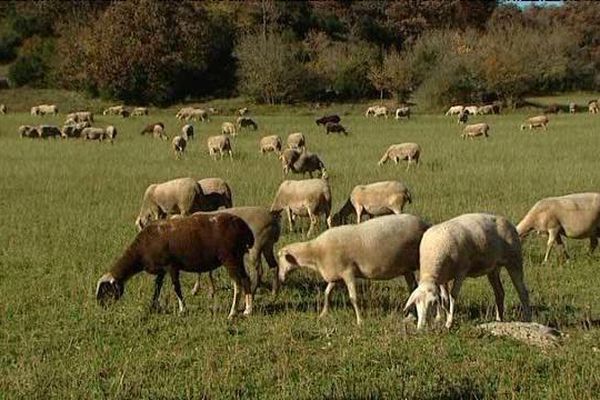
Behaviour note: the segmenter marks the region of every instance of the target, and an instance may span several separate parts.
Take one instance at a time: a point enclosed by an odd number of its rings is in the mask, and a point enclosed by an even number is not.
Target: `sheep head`
[[[96,293],[96,297],[98,302],[101,306],[106,307],[109,302],[118,300],[122,296],[124,291],[124,287],[122,283],[118,281],[109,273],[107,273],[100,278],[97,285]]]
[[[421,282],[417,288],[411,294],[404,308],[405,312],[409,310],[413,305],[416,306],[418,319],[417,326],[419,330],[425,327],[425,326],[431,318],[433,312],[438,310],[442,306],[443,302],[442,301],[444,296],[440,293],[440,287],[432,282]]]

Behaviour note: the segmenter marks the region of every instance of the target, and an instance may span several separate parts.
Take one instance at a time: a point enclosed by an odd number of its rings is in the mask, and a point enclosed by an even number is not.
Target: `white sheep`
[[[176,179],[161,183],[149,185],[144,194],[141,208],[138,216],[135,222],[136,227],[141,231],[147,224],[154,220],[163,219],[172,214],[180,214],[183,216],[189,215],[201,209],[201,205],[204,199],[203,193],[199,185],[194,179],[186,177]]]
[[[445,114],[446,116],[453,115],[457,115],[461,113],[464,109],[465,107],[461,105],[456,105],[450,107]]]
[[[385,152],[381,159],[379,160],[378,165],[381,166],[389,160],[393,160],[396,165],[401,160],[407,160],[407,172],[413,162],[418,166],[421,153],[421,148],[417,143],[407,142],[409,143],[395,144],[390,146]]]
[[[270,152],[280,153],[282,148],[282,143],[281,138],[277,135],[266,136],[261,138],[259,144],[261,154],[264,154]]]
[[[477,115],[479,112],[479,107],[474,105],[470,106],[466,106],[464,107],[464,111],[468,112],[471,115]]]
[[[149,112],[148,108],[144,107],[135,107],[130,114],[132,116],[146,116],[150,113]]]
[[[108,128],[90,127],[84,128],[81,132],[81,138],[87,140],[97,140],[101,142],[107,138],[112,144],[117,134],[116,128],[113,126],[106,127]]]
[[[490,104],[486,105],[484,105],[478,108],[478,114],[481,115],[493,114],[494,112],[494,106]]]
[[[496,321],[502,321],[504,312],[504,292],[500,278],[500,267],[505,266],[517,291],[523,308],[525,321],[531,321],[531,313],[528,292],[524,282],[521,247],[521,243],[515,227],[504,217],[480,213],[462,215],[429,228],[423,236],[420,246],[420,275],[418,287],[412,292],[405,306],[405,311],[416,305],[418,317],[418,329],[422,329],[428,322],[433,311],[437,310],[439,318],[442,310],[447,314],[446,327],[451,328],[453,321],[456,301],[464,280],[468,277],[479,277],[486,274],[494,292],[496,305]]]
[[[121,114],[125,111],[125,107],[122,105],[116,105],[118,106],[113,106],[109,107],[103,111],[103,115],[123,115]]]
[[[152,129],[153,137],[157,139],[167,140],[169,139],[168,135],[166,135],[164,127],[162,124],[155,124]]]
[[[36,127],[28,125],[21,125],[18,129],[19,136],[22,138],[29,138],[33,139],[41,137],[40,136],[36,128]]]
[[[463,139],[466,139],[468,137],[472,139],[479,136],[484,136],[486,139],[489,135],[488,134],[490,128],[487,123],[479,123],[475,124],[466,125],[463,130],[462,134],[459,136]]]
[[[311,241],[289,244],[278,252],[280,280],[283,282],[290,271],[302,267],[317,271],[328,284],[325,290],[324,303],[320,318],[327,314],[329,307],[329,299],[331,292],[337,283],[343,281],[348,289],[349,296],[355,312],[357,324],[362,324],[358,303],[356,285],[357,279],[388,280],[403,275],[410,291],[414,290],[416,286],[414,271],[419,267],[419,245],[424,232],[428,229],[429,225],[417,217],[407,214],[382,217],[359,224],[332,228]]]
[[[295,216],[308,217],[310,220],[310,226],[306,236],[309,238],[321,214],[325,216],[328,227],[331,227],[331,203],[332,205],[331,191],[327,179],[321,178],[297,181],[289,180],[282,182],[278,189],[271,207],[271,211],[278,211],[285,210],[287,215],[289,231],[293,231],[293,224]]]
[[[345,223],[346,218],[354,212],[357,218],[357,223],[360,223],[363,213],[373,216],[378,216],[390,214],[401,214],[405,205],[412,202],[411,194],[406,186],[402,183],[398,181],[383,181],[365,185],[358,185],[354,187],[348,199],[339,211],[333,216],[332,220],[335,225]]]
[[[184,138],[188,141],[194,138],[194,129],[193,125],[189,124],[187,124],[183,126],[181,131],[182,133],[183,138]]]
[[[188,120],[190,117],[194,109],[193,107],[183,107],[177,112],[176,117],[177,119],[182,120]]]
[[[286,141],[288,148],[293,149],[298,149],[302,148],[306,146],[306,139],[302,132],[296,132],[294,133],[290,133],[288,136]]]
[[[365,113],[365,117],[369,117],[372,116],[377,118],[378,117],[383,117],[388,118],[389,111],[387,107],[375,105],[376,106],[373,106],[369,107]]]
[[[549,121],[548,117],[545,115],[539,115],[527,119],[525,123],[521,125],[520,129],[523,130],[527,128],[531,130],[535,128],[542,128],[547,131],[547,126]]]
[[[45,114],[57,115],[58,113],[58,108],[56,105],[52,105],[42,104],[44,105],[35,106],[31,108],[31,115],[47,115]]]
[[[533,206],[517,226],[517,231],[522,239],[532,231],[548,233],[548,239],[544,262],[548,261],[550,251],[555,243],[562,247],[564,255],[568,260],[568,254],[562,237],[578,239],[590,238],[590,252],[594,251],[598,244],[598,237],[600,237],[600,193],[592,192],[588,193],[579,193],[556,197],[551,197],[540,200]]]
[[[217,153],[221,154],[219,155],[222,160],[224,153],[228,153],[232,160],[232,148],[230,140],[228,135],[219,135],[215,136],[212,136],[207,139],[207,144],[210,156],[216,161]]]
[[[598,101],[594,100],[593,100],[588,103],[588,109],[589,113],[594,114],[598,114],[600,111],[600,107]]]
[[[222,125],[221,130],[223,135],[230,135],[235,137],[237,134],[237,130],[235,124],[230,122],[223,122]]]
[[[7,112],[7,108],[5,104],[0,104],[0,114],[5,115]]]
[[[184,152],[187,146],[187,140],[182,136],[175,136],[172,141],[172,148],[174,152],[176,157],[179,158]]]
[[[569,105],[569,113],[574,114],[577,112],[577,104],[574,102],[570,102]]]
[[[188,116],[187,119],[189,119],[204,122],[209,122],[210,120],[208,112],[203,109],[195,108],[190,111]]]
[[[243,116],[249,113],[249,109],[246,107],[242,108],[237,110],[237,113],[239,116]]]
[[[395,114],[395,119],[398,120],[403,117],[409,119],[410,119],[411,111],[410,107],[406,106],[404,106],[396,109]]]
[[[65,124],[67,125],[76,123],[87,122],[85,121],[92,123],[94,122],[93,113],[91,112],[86,111],[82,111],[80,112],[75,112],[67,114]]]
[[[60,129],[56,126],[50,125],[41,125],[35,128],[40,138],[44,138],[52,137],[54,138],[61,137],[62,133]]]

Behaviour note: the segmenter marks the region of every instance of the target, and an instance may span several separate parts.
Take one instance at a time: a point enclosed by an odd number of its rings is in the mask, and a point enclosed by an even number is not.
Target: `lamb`
[[[209,155],[216,161],[217,151],[220,155],[220,158],[223,159],[224,153],[229,153],[230,159],[232,159],[232,148],[230,140],[228,135],[220,135],[216,136],[212,136],[207,139],[207,144],[209,151]]]
[[[287,215],[289,231],[293,231],[293,220],[295,216],[309,217],[310,221],[310,226],[306,236],[310,237],[316,224],[318,223],[318,219],[321,214],[325,216],[328,227],[331,227],[331,207],[332,201],[330,188],[327,179],[320,178],[297,181],[287,180],[281,183],[271,207],[271,211],[280,211],[285,209]]]
[[[252,293],[255,293],[256,288],[260,286],[262,278],[262,274],[261,257],[264,257],[270,269],[274,270],[272,282],[272,294],[274,295],[278,292],[279,286],[279,282],[278,275],[279,267],[274,254],[274,247],[280,236],[280,212],[271,212],[267,209],[263,207],[235,207],[220,211],[218,212],[234,215],[242,219],[249,226],[253,233],[254,237],[254,246],[249,250],[248,257],[248,264],[254,266],[256,273],[256,280],[252,286]],[[212,298],[215,292],[215,284],[211,273],[209,271],[209,277],[210,287],[209,294]],[[200,288],[200,273],[192,290],[192,295],[196,294]],[[216,213],[203,213],[202,214],[213,215]]]
[[[150,113],[149,112],[148,108],[144,107],[137,107],[133,109],[130,115],[133,116],[146,116]]]
[[[264,154],[270,152],[280,153],[282,149],[282,143],[281,138],[277,135],[269,135],[271,136],[266,136],[260,139],[259,145],[261,154]]]
[[[461,113],[464,109],[465,107],[461,105],[457,105],[455,106],[451,106],[447,111],[445,114],[446,116],[453,115],[457,115]]]
[[[113,106],[109,107],[103,111],[103,115],[122,115],[122,114],[125,109],[126,108],[122,105],[116,105],[118,106]]]
[[[411,112],[410,107],[406,106],[404,106],[396,109],[395,114],[395,119],[398,120],[401,118],[405,118],[410,119]]]
[[[526,120],[526,123],[521,125],[520,129],[523,130],[527,128],[528,126],[529,130],[531,130],[535,128],[542,128],[547,131],[547,126],[549,121],[548,117],[545,115],[539,115],[530,118]]]
[[[479,123],[475,124],[466,125],[461,136],[462,139],[466,139],[468,137],[472,140],[474,137],[483,136],[486,138],[488,137],[489,127],[488,123]]]
[[[243,116],[249,113],[249,109],[247,107],[243,107],[245,108],[242,108],[238,110],[237,111],[237,112],[239,116]]]
[[[281,249],[278,254],[280,279],[283,283],[289,271],[302,267],[317,271],[328,284],[325,290],[324,305],[319,318],[325,316],[329,309],[329,299],[331,292],[338,282],[343,281],[348,289],[349,296],[355,312],[357,324],[361,325],[363,321],[360,315],[357,298],[356,283],[357,278],[373,280],[388,280],[403,275],[410,291],[416,288],[414,272],[419,266],[419,244],[429,225],[416,216],[405,214],[382,217],[359,224],[332,228],[310,241],[290,244]]]
[[[157,123],[152,123],[145,126],[144,128],[140,133],[141,135],[150,134],[154,134],[155,126],[160,126],[164,131],[164,124],[161,122],[155,122]]]
[[[165,133],[164,126],[163,126],[159,124],[155,124],[153,130],[153,137],[157,139],[168,140],[169,138],[167,134]]]
[[[58,112],[58,107],[55,105],[48,105],[44,104],[44,105],[35,106],[31,108],[31,115],[47,115],[45,114],[57,115],[59,111]]]
[[[387,107],[383,106],[376,106],[378,105],[369,107],[365,113],[365,116],[368,117],[372,116],[377,118],[378,117],[385,117],[387,120],[389,112]]]
[[[429,228],[422,237],[420,248],[420,278],[418,287],[412,292],[405,306],[405,311],[416,305],[418,317],[417,328],[421,329],[427,324],[433,307],[437,308],[439,317],[442,310],[447,313],[446,325],[448,329],[452,326],[456,300],[465,278],[486,275],[493,289],[496,305],[496,321],[502,321],[504,312],[504,292],[500,278],[500,267],[505,267],[517,291],[523,308],[525,321],[531,321],[531,312],[528,293],[524,280],[521,246],[517,230],[505,217],[481,214],[465,214]],[[450,281],[452,287],[449,292]]]
[[[598,114],[600,111],[600,109],[598,101],[594,100],[593,100],[588,103],[588,109],[589,113],[594,114]]]
[[[287,140],[287,144],[288,148],[293,149],[300,149],[305,147],[306,145],[306,140],[304,135],[300,132],[296,132],[288,135]]]
[[[176,179],[161,183],[149,185],[144,194],[141,208],[135,223],[136,227],[141,231],[145,227],[153,220],[163,219],[172,214],[179,214],[185,216],[201,210],[201,205],[205,199],[200,185],[192,178],[185,177]]]
[[[326,130],[326,134],[329,134],[330,132],[337,133],[343,133],[347,137],[348,133],[344,127],[341,124],[329,122],[325,125]]]
[[[328,115],[320,118],[316,120],[316,124],[325,126],[328,122],[335,123],[340,123],[341,119],[338,115]]]
[[[544,232],[548,233],[547,247],[544,259],[545,264],[548,260],[550,252],[555,243],[562,247],[565,258],[569,258],[563,238],[583,239],[590,238],[590,253],[594,251],[598,244],[598,237],[600,237],[600,193],[592,192],[588,193],[578,193],[557,197],[551,197],[540,200],[533,206],[517,226],[517,231],[523,240],[531,231]]]
[[[174,219],[150,225],[139,233],[120,258],[115,262],[110,270],[100,278],[97,284],[96,297],[99,303],[105,307],[110,300],[116,301],[123,296],[125,281],[143,270],[156,276],[152,307],[158,308],[158,301],[165,275],[169,273],[178,301],[180,313],[186,310],[179,278],[180,271],[201,273],[211,271],[224,264],[233,282],[234,288],[233,302],[229,314],[229,318],[235,317],[240,285],[245,295],[245,306],[244,315],[252,314],[252,295],[250,281],[244,266],[244,256],[254,244],[254,237],[251,229],[240,217],[223,213],[217,215],[195,215],[185,218]]]
[[[187,141],[193,139],[194,135],[194,129],[192,125],[191,124],[187,124],[183,126],[181,131],[182,133],[182,137]]]
[[[182,136],[175,136],[172,141],[172,148],[177,158],[181,157],[185,150],[187,145],[187,140]]]
[[[363,213],[373,216],[378,216],[390,214],[402,214],[405,204],[411,204],[412,200],[410,192],[404,184],[398,181],[383,181],[365,185],[356,185],[351,192],[350,196],[339,211],[333,216],[332,221],[334,225],[339,225],[344,223],[349,215],[355,214],[357,218],[357,223],[360,223]]]
[[[22,138],[32,138],[30,139],[39,138],[40,136],[36,127],[28,125],[22,125],[18,128],[19,136]]]
[[[237,128],[241,130],[243,128],[252,127],[253,130],[257,130],[258,126],[255,121],[250,118],[246,117],[239,117],[236,122]]]
[[[389,160],[393,160],[396,165],[398,164],[399,160],[406,160],[408,161],[406,170],[408,171],[412,163],[415,163],[418,167],[421,151],[421,147],[415,143],[410,142],[406,143],[391,145],[386,151],[380,160],[379,159],[378,165],[381,166]]]
[[[203,193],[203,200],[200,206],[200,211],[213,211],[219,209],[220,207],[229,208],[233,206],[232,192],[230,186],[223,179],[214,177],[216,178],[207,178],[197,181]]]
[[[0,104],[0,114],[5,115],[7,112],[7,108],[5,104]]]
[[[464,107],[464,111],[468,112],[471,115],[477,115],[479,112],[479,107],[477,106],[471,105],[473,106],[466,106]]]
[[[236,136],[237,134],[236,126],[233,123],[229,122],[223,122],[221,130],[223,135],[227,135]]]
[[[47,125],[41,125],[36,128],[36,129],[40,138],[45,138],[43,139],[50,137],[56,138],[61,136],[62,135],[61,130],[57,126]]]
[[[73,124],[75,123],[88,122],[93,123],[94,121],[92,112],[84,111],[80,111],[82,112],[75,112],[68,114],[67,113],[65,125]]]

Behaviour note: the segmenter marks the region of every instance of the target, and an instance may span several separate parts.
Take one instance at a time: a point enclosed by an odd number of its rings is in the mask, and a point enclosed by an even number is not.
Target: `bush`
[[[55,55],[54,39],[42,39],[35,37],[25,42],[22,49],[22,53],[10,67],[8,75],[13,84],[18,87],[19,86],[28,85],[34,87],[47,87],[50,81],[49,76],[53,59]]]
[[[0,62],[4,63],[13,61],[17,55],[17,48],[21,43],[21,39],[19,35],[11,31],[6,33],[0,37]]]

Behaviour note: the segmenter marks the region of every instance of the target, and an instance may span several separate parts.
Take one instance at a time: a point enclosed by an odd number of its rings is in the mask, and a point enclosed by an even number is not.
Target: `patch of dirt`
[[[533,322],[494,322],[478,325],[477,329],[481,331],[486,332],[494,336],[500,336],[509,337],[529,345],[544,348],[552,348],[560,345],[563,334],[559,331],[553,328]]]

